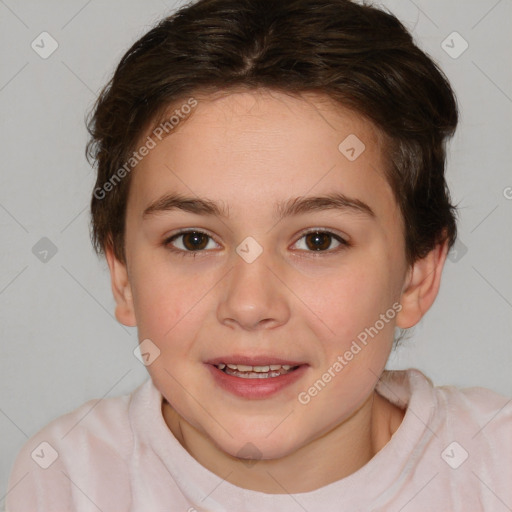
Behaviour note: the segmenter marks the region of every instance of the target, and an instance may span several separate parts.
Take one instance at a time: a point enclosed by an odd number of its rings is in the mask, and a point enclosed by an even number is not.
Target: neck
[[[400,424],[404,413],[374,391],[358,410],[342,423],[334,427],[317,438],[308,442],[289,455],[278,459],[251,461],[234,457],[221,450],[203,433],[199,431],[176,413],[164,399],[162,409],[165,421],[182,446],[204,467],[234,485],[254,491],[275,494],[309,492],[339,480],[355,472],[367,463],[389,440]]]

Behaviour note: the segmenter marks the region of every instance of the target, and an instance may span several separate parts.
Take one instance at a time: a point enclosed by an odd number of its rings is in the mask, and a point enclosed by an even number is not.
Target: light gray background
[[[50,421],[91,399],[128,393],[147,378],[147,372],[132,353],[137,344],[136,331],[119,325],[113,317],[114,305],[105,261],[98,260],[90,245],[88,231],[88,205],[95,175],[83,156],[87,136],[83,118],[126,49],[162,16],[179,5],[169,0],[107,2],[99,0],[45,1],[0,0],[0,59],[1,154],[0,219],[1,236],[0,271],[1,378],[0,405],[0,509],[4,502],[7,478],[15,456],[27,439]],[[391,357],[389,368],[418,367],[439,385],[481,386],[512,396],[512,279],[511,252],[512,178],[511,166],[512,80],[512,4],[511,0],[433,1],[389,0],[383,3],[412,30],[419,45],[441,64],[459,97],[461,123],[449,151],[448,180],[455,203],[460,203],[459,250],[447,260],[441,291],[435,304],[403,347]],[[42,59],[30,46],[43,30],[49,32],[60,46],[48,59]],[[452,59],[442,47],[442,42],[456,30],[470,46],[461,56]],[[57,247],[57,253],[44,263],[33,254],[32,247],[45,236]],[[461,39],[447,38],[453,52],[461,49]]]

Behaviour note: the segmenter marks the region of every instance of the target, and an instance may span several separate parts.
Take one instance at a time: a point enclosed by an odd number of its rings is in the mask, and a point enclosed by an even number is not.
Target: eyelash
[[[179,249],[172,246],[172,242],[185,235],[191,233],[196,233],[202,235],[204,235],[210,239],[216,241],[209,234],[203,231],[195,229],[187,229],[174,234],[164,240],[163,245],[165,247],[170,251],[182,257],[196,257],[200,253],[208,252],[204,249],[194,251]],[[316,251],[310,250],[308,251],[300,250],[309,253],[315,258],[324,254],[329,255],[335,254],[351,246],[351,244],[341,237],[330,231],[323,229],[312,229],[302,233],[295,243],[294,245],[300,240],[306,236],[312,234],[326,234],[330,236],[341,245],[335,249],[329,249],[322,251]]]

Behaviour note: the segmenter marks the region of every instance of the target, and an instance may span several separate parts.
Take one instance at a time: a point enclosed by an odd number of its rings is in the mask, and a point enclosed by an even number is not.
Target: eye
[[[165,240],[163,245],[173,252],[178,253],[183,256],[188,255],[196,256],[196,253],[217,248],[218,244],[214,241],[212,237],[206,233],[198,230],[187,230],[175,234]],[[341,247],[350,247],[349,243],[341,237],[329,231],[317,229],[303,234],[295,244],[296,248],[309,252],[334,252]]]
[[[174,252],[200,252],[206,249],[214,249],[217,245],[210,236],[203,232],[195,230],[189,230],[187,231],[183,231],[168,238],[164,241],[164,245]]]
[[[336,249],[344,246],[348,247],[349,243],[339,236],[331,232],[323,230],[316,230],[303,234],[302,236],[296,243],[295,245],[303,245],[298,247],[301,250],[320,252],[332,252]],[[303,240],[305,241],[301,244],[299,243]]]

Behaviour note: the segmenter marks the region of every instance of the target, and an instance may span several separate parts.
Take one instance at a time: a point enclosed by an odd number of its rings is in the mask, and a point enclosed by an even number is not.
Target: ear
[[[131,287],[129,280],[126,264],[122,263],[115,255],[111,243],[105,248],[105,254],[110,271],[112,291],[116,302],[116,306],[115,315],[117,320],[121,323],[127,326],[136,326],[136,321],[133,303],[133,299]]]
[[[448,251],[448,241],[439,244],[421,260],[417,260],[409,270],[403,287],[400,301],[402,308],[397,316],[396,326],[405,329],[416,325],[430,308],[434,301],[438,293],[440,286],[442,272]]]

